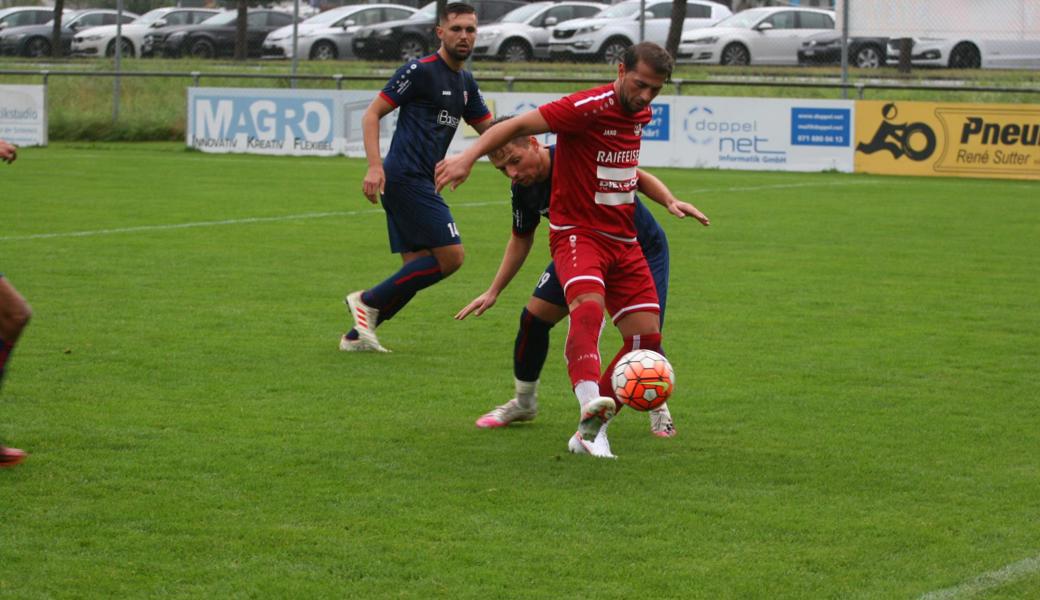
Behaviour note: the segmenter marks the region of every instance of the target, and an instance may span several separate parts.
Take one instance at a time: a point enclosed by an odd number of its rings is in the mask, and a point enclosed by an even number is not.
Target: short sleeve
[[[538,110],[552,131],[556,133],[578,133],[588,129],[594,118],[588,111],[583,111],[575,107],[573,96],[568,96],[540,106]]]
[[[408,103],[415,98],[422,86],[425,71],[421,68],[418,61],[414,60],[400,67],[380,92],[380,96],[395,108]]]
[[[467,100],[463,116],[465,121],[471,125],[490,119],[492,115],[486,104],[477,84],[471,75],[466,78],[466,84]]]
[[[541,217],[538,211],[527,206],[522,202],[515,183],[512,188],[512,231],[515,236],[522,237],[527,237],[533,234],[538,227]]]

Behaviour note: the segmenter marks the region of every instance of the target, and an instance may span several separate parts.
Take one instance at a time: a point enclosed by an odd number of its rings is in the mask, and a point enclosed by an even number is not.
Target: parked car
[[[23,26],[44,24],[52,21],[54,14],[53,8],[33,6],[20,6],[10,8],[0,9],[0,30],[12,27],[19,27]],[[64,14],[68,14],[67,10]]]
[[[841,64],[841,34],[836,31],[828,31],[811,36],[803,42],[797,53],[799,64],[812,65]],[[848,42],[848,65],[860,68],[878,68],[886,65],[888,38],[876,37],[849,37]]]
[[[366,59],[391,59],[405,61],[424,56],[434,51],[439,45],[436,35],[436,2],[430,2],[406,20],[388,22],[361,28],[355,35],[352,45],[355,56]],[[476,10],[479,28],[493,23],[512,10],[526,4],[520,0],[467,0]]]
[[[364,5],[348,5],[320,13],[300,23],[297,27],[297,51],[299,56],[315,60],[325,60],[353,57],[352,43],[355,33],[365,26],[404,19],[417,12],[417,9],[397,4],[366,4]],[[263,44],[263,56],[293,58],[292,26],[289,25],[269,33]]]
[[[553,28],[549,46],[551,58],[596,60],[609,63],[617,63],[625,49],[640,40],[640,12],[641,0],[627,0],[610,7],[592,18],[573,20]],[[663,46],[666,42],[671,20],[672,0],[645,0],[645,11],[644,40],[655,42]],[[684,30],[711,26],[731,14],[730,9],[721,4],[706,0],[688,0]]]
[[[53,29],[53,18],[49,23],[6,28],[0,32],[0,54],[33,57],[51,56],[51,37]],[[118,12],[110,9],[87,9],[64,15],[60,34],[63,47],[62,54],[69,54],[73,37],[76,32],[87,28],[117,23]],[[122,23],[129,23],[138,18],[137,14],[123,11],[122,16]]]
[[[151,36],[151,44],[146,43],[154,54],[173,57],[186,56],[205,59],[234,55],[238,11],[223,11],[198,24],[171,28],[162,36]],[[263,41],[269,33],[293,22],[293,15],[285,12],[263,9],[249,9],[247,16],[247,55],[251,57],[261,57]]]
[[[769,64],[774,65],[798,65],[798,51],[803,41],[817,34],[833,30],[835,25],[834,12],[818,9],[783,7],[750,9],[739,12],[709,28],[684,31],[677,55],[677,61],[729,65]]]
[[[912,42],[911,57],[912,65],[916,67],[944,67],[965,69],[982,68],[1040,68],[1040,38],[1022,39],[995,39],[953,38],[946,39],[928,38],[914,38]],[[887,51],[889,63],[897,63],[899,58],[899,40],[894,39],[889,41]]]
[[[479,27],[474,54],[474,58],[495,58],[508,62],[517,62],[549,58],[549,45],[550,29],[559,24],[578,18],[587,18],[595,16],[605,9],[606,5],[598,3],[574,1],[550,2],[534,2],[515,9],[493,24]]]
[[[148,12],[133,22],[122,26],[121,31],[122,46],[121,55],[128,57],[139,57],[146,56],[144,45],[145,36],[152,31],[165,27],[195,24],[200,23],[218,13],[217,9],[191,8],[160,8]],[[73,38],[71,51],[74,56],[111,56],[115,55],[117,27],[113,24],[81,30]]]

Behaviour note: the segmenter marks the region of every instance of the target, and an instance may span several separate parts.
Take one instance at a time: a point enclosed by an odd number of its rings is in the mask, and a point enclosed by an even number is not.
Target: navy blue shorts
[[[650,248],[643,248],[657,291],[660,308],[660,323],[663,328],[665,310],[667,298],[670,264],[667,243],[663,241]],[[532,295],[537,298],[558,306],[566,307],[567,303],[564,292],[557,275],[554,263],[550,262],[540,277]]]
[[[436,192],[433,183],[404,183],[387,181],[381,200],[386,214],[388,235],[392,253],[413,252],[462,243],[451,212],[441,196]]]

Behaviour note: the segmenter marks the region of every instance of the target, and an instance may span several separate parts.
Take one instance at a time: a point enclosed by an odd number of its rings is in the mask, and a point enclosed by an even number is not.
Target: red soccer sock
[[[624,338],[622,346],[600,377],[599,381],[600,395],[615,399],[616,410],[620,410],[623,405],[617,398],[613,390],[611,379],[614,368],[622,356],[633,350],[640,349],[651,350],[657,352],[661,351],[662,336],[659,332],[651,334],[642,334]]]
[[[570,322],[565,349],[565,355],[567,359],[567,367],[573,387],[582,381],[599,381],[601,363],[598,346],[603,316],[603,309],[599,304],[593,301],[587,301],[582,303],[570,313]]]

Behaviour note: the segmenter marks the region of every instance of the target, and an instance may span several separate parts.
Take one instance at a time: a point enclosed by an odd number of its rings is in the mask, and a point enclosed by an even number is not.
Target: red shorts
[[[614,323],[631,312],[661,312],[653,278],[639,243],[622,242],[589,229],[574,228],[565,230],[555,230],[550,232],[550,246],[557,274],[569,305],[579,294],[596,293],[604,295],[606,308]]]

